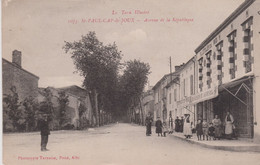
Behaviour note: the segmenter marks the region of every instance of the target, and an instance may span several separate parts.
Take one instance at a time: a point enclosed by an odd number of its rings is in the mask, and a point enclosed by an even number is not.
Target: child
[[[201,140],[201,136],[203,133],[202,129],[202,125],[201,120],[198,120],[198,122],[196,126],[196,129],[198,140]]]
[[[204,141],[205,139],[205,135],[208,141],[208,124],[206,120],[204,119],[202,123],[203,139]]]
[[[166,137],[166,133],[168,133],[169,132],[167,126],[166,127],[166,122],[163,122],[162,132],[163,132],[164,137]]]
[[[215,129],[213,125],[213,123],[211,123],[209,124],[208,133],[208,134],[210,141],[212,136],[213,140],[215,140]]]

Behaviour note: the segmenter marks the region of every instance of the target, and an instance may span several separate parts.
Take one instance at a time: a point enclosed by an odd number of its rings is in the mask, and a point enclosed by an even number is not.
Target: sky
[[[195,55],[194,51],[204,39],[224,21],[244,0],[158,0],[133,0],[129,1],[123,0],[22,0],[2,0],[2,57],[10,61],[12,60],[12,50],[18,50],[22,52],[22,67],[34,74],[40,77],[39,82],[39,87],[62,87],[72,85],[76,85],[81,86],[83,78],[77,73],[70,55],[65,53],[63,49],[64,41],[70,42],[79,40],[82,35],[86,35],[90,31],[95,31],[99,40],[105,44],[107,44],[115,42],[122,54],[124,55],[122,61],[137,59],[149,64],[151,68],[151,73],[149,76],[149,85],[154,85],[166,74],[170,72],[169,56],[172,60],[173,72],[175,65],[179,65],[188,61],[191,57]],[[182,19],[182,21],[175,21],[178,19]],[[113,22],[106,22],[113,20]]]

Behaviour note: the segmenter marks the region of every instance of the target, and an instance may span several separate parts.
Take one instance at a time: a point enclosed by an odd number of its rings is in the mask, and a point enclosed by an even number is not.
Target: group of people
[[[213,140],[219,139],[222,137],[223,133],[225,134],[225,138],[230,139],[232,139],[234,135],[235,132],[234,119],[230,112],[227,112],[227,114],[224,121],[225,129],[221,129],[224,127],[222,127],[223,125],[218,115],[215,115],[215,118],[208,124],[209,123],[205,120],[201,121],[202,120],[198,120],[198,122],[196,126],[196,131],[198,140],[202,140],[201,137],[203,137],[203,140],[208,139],[206,140],[211,140],[213,137]]]
[[[214,140],[219,139],[222,137],[223,133],[225,134],[225,138],[230,139],[234,136],[234,130],[235,128],[234,123],[234,119],[230,112],[227,112],[224,123],[225,129],[222,129],[223,125],[218,115],[215,115],[214,119],[210,122],[207,122],[207,120],[203,120],[203,121],[199,119],[195,127],[193,129],[193,122],[191,122],[189,114],[186,114],[180,119],[177,117],[174,123],[175,125],[175,132],[182,132],[186,138],[191,138],[193,133],[196,132],[198,140],[209,140],[213,139]],[[168,129],[166,122],[162,122],[158,116],[156,123],[155,121],[156,132],[159,136],[163,136],[165,137],[167,133],[172,133],[174,129],[173,126],[173,121],[171,118],[169,121],[169,128],[171,129]],[[146,135],[149,136],[151,135],[151,128],[153,120],[150,113],[146,119]]]
[[[162,122],[160,119],[160,118],[159,116],[156,122],[155,121],[156,133],[159,135],[157,136],[166,137],[167,132],[168,133],[172,133],[174,131],[171,129],[169,130],[166,124],[166,122]],[[146,127],[146,136],[151,136],[152,133],[151,128],[153,120],[150,114],[147,115],[149,116],[147,116],[145,121]],[[172,126],[170,122],[170,126],[172,129],[171,125]]]

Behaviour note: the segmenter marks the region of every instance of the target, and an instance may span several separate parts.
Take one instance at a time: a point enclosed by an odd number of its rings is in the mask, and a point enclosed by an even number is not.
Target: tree
[[[53,95],[50,89],[48,88],[44,88],[46,89],[42,89],[44,90],[39,92],[43,95],[44,99],[44,101],[40,102],[39,105],[39,110],[36,116],[37,116],[38,120],[39,119],[42,117],[41,114],[46,114],[48,115],[48,119],[49,121],[53,121],[54,118],[55,120],[54,107],[52,101]]]
[[[150,73],[150,67],[148,63],[141,62],[140,60],[131,60],[127,62],[126,63],[126,69],[125,69],[120,81],[122,92],[121,90],[122,97],[121,101],[123,106],[125,110],[129,109],[134,110],[133,106],[134,107],[140,106],[141,110],[141,112],[143,115],[140,99],[143,91],[148,80],[148,76]]]
[[[4,103],[5,101],[4,120],[4,124],[6,124],[8,119],[10,119],[14,128],[14,130],[16,130],[20,131],[24,129],[25,120],[25,116],[24,107],[20,105],[19,100],[18,94],[15,86],[13,86],[9,89],[11,90],[11,94],[5,95],[3,99]]]
[[[59,105],[59,125],[61,129],[64,125],[66,118],[66,108],[69,102],[68,96],[69,97],[64,91],[61,91],[57,94],[59,95],[58,99]]]
[[[102,108],[106,111],[113,111],[113,105],[114,101],[110,96],[116,93],[116,88],[118,81],[118,74],[120,66],[120,61],[122,57],[120,50],[119,52],[115,43],[111,44],[105,45],[97,39],[95,32],[90,32],[86,35],[81,37],[80,41],[69,42],[65,41],[65,45],[63,47],[66,53],[70,53],[75,65],[77,70],[84,78],[83,85],[86,89],[91,91],[91,100],[94,106],[94,113],[96,121],[97,126],[99,126],[99,109]],[[102,102],[99,105],[98,102]]]
[[[79,111],[79,115],[80,129],[83,129],[87,127],[89,123],[89,122],[85,116],[84,117],[84,113],[88,110],[87,109],[83,103],[81,102],[78,109]]]
[[[27,131],[32,131],[36,129],[36,114],[39,109],[39,105],[37,101],[36,102],[32,96],[28,96],[30,97],[25,98],[23,102],[22,101],[22,105],[23,105],[25,109],[26,119],[26,127]]]

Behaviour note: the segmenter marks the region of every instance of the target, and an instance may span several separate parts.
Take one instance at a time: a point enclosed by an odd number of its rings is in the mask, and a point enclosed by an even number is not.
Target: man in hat
[[[41,151],[48,151],[48,149],[46,148],[48,141],[48,137],[50,134],[49,124],[48,119],[48,115],[46,114],[42,114],[42,118],[40,120],[39,118],[38,125],[38,126],[41,132]]]

